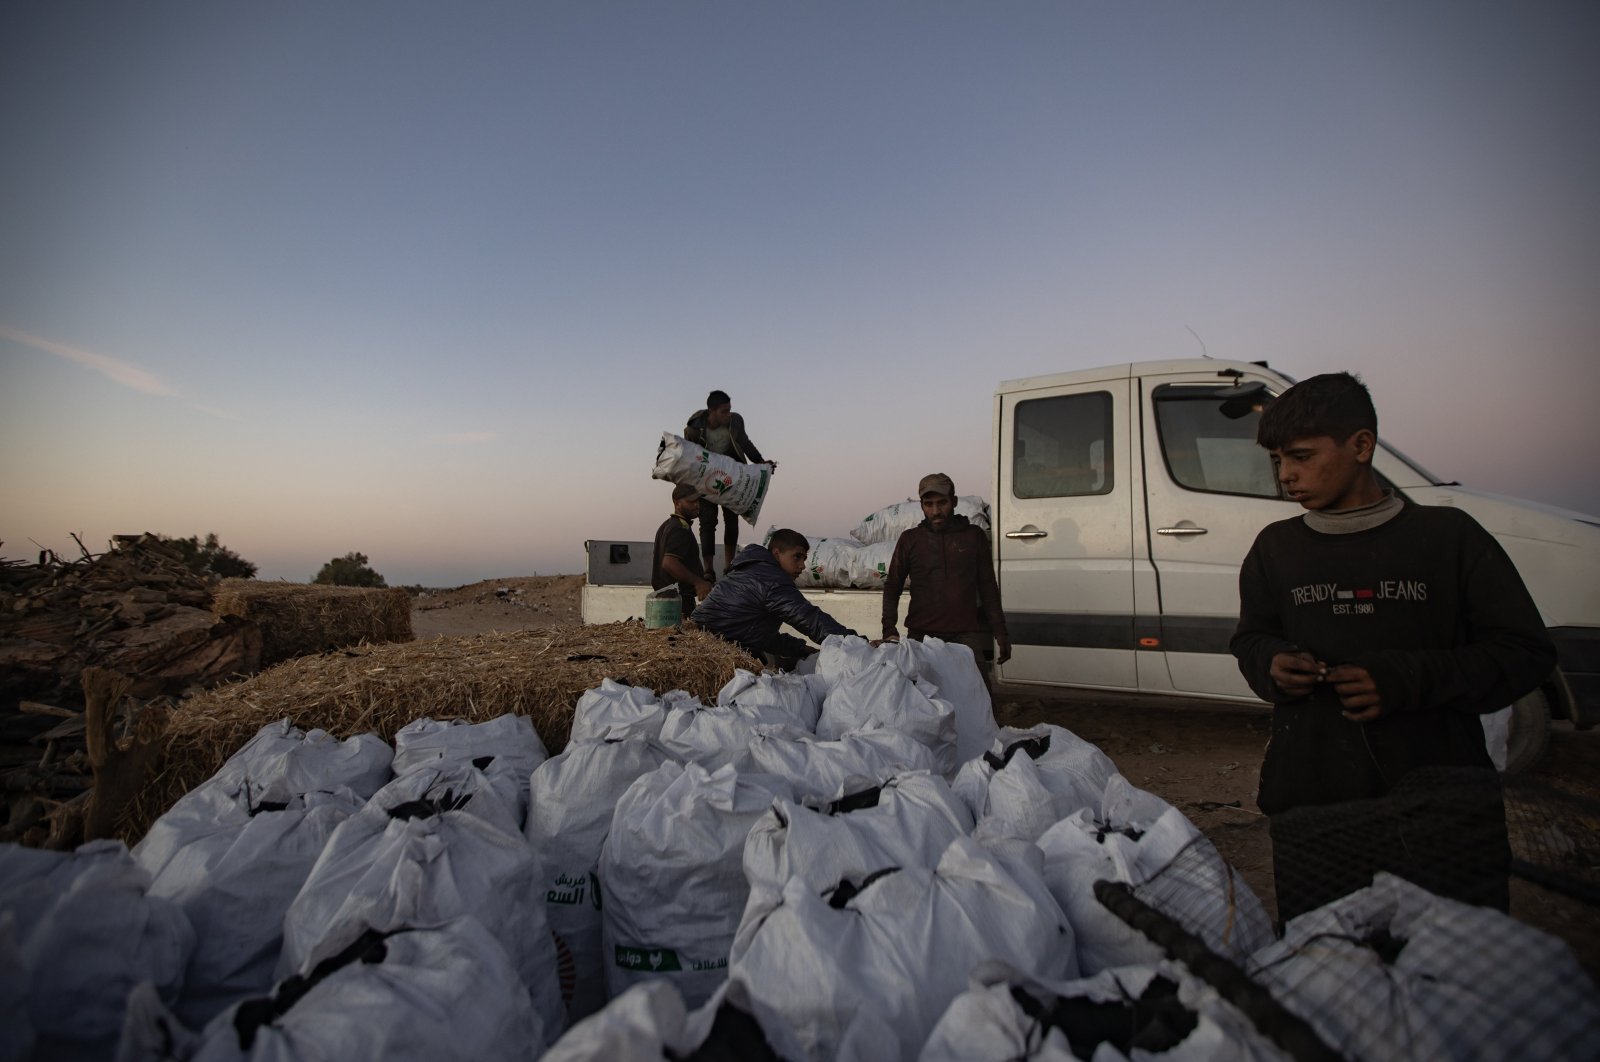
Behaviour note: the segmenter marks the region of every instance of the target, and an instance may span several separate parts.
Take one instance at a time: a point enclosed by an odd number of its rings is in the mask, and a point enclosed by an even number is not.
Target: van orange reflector
[[[1160,643],[1160,639],[1155,637],[1140,637],[1138,641],[1139,646],[1143,648],[1152,648],[1159,647]]]

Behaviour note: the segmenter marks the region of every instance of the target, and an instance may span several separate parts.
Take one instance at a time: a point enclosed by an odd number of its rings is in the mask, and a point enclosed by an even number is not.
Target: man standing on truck
[[[697,627],[740,646],[751,655],[783,670],[792,670],[799,660],[818,651],[799,639],[779,631],[786,622],[819,643],[832,634],[849,635],[855,634],[805,598],[794,582],[804,569],[809,552],[809,541],[799,533],[787,528],[774,531],[766,546],[746,545],[698,608],[694,620]]]
[[[761,463],[765,460],[746,432],[742,416],[731,411],[731,398],[723,390],[712,390],[707,396],[706,407],[690,416],[685,429],[684,438],[711,451],[745,463]],[[708,499],[702,502],[699,519],[700,541],[704,575],[715,582],[714,566],[716,533],[719,509],[724,523],[724,571],[732,566],[738,547],[739,530],[737,517]],[[775,472],[778,462],[769,462]]]
[[[992,697],[991,665],[1009,660],[1011,648],[986,532],[955,512],[956,496],[952,479],[943,473],[925,475],[917,486],[925,520],[899,536],[883,586],[883,641],[898,641],[898,603],[907,578],[910,582],[910,600],[906,616],[907,636],[920,642],[928,634],[969,647]]]
[[[654,541],[651,582],[653,589],[660,590],[675,583],[679,590],[683,618],[690,618],[697,600],[703,600],[712,588],[701,565],[691,524],[702,505],[697,487],[686,484],[677,484],[672,491],[673,513],[657,530]]]
[[[1555,668],[1555,650],[1519,573],[1494,537],[1458,508],[1418,505],[1381,486],[1372,466],[1378,420],[1366,386],[1349,373],[1317,375],[1291,387],[1265,410],[1256,440],[1271,453],[1281,487],[1306,513],[1263,527],[1240,571],[1241,615],[1230,647],[1251,689],[1274,705],[1271,734],[1261,771],[1257,804],[1269,816],[1279,923],[1366,886],[1377,871],[1388,871],[1450,898],[1507,910],[1509,848],[1499,780],[1486,749],[1480,718],[1534,689]]]

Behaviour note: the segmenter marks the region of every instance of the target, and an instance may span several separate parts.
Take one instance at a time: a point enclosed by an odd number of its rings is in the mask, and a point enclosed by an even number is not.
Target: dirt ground
[[[1266,822],[1254,803],[1261,758],[1268,736],[1268,711],[1076,690],[1044,691],[1037,687],[1003,686],[997,690],[995,714],[1001,725],[1024,727],[1044,721],[1062,726],[1101,747],[1128,779],[1180,808],[1242,874],[1274,915],[1270,842]],[[581,575],[506,578],[417,596],[412,625],[418,639],[535,628],[580,622]],[[1590,974],[1600,980],[1600,910],[1515,877],[1512,883],[1512,913],[1519,919],[1566,939]],[[1565,723],[1557,723],[1535,777],[1592,799],[1600,799],[1600,729],[1581,734]],[[1591,821],[1576,854],[1592,854],[1600,845]]]

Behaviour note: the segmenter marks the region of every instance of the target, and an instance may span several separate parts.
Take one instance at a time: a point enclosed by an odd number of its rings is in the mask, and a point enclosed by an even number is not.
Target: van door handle
[[[1156,534],[1174,536],[1184,536],[1201,535],[1207,533],[1208,529],[1190,525],[1186,526],[1166,527],[1156,529]]]
[[[1048,532],[1041,530],[1033,529],[1035,530],[1022,530],[1006,532],[1005,537],[1012,539],[1033,539],[1046,537]]]

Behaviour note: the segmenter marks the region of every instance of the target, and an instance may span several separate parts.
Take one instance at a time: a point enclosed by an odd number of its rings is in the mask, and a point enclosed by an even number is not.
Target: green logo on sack
[[[681,971],[682,967],[675,951],[671,949],[653,949],[635,948],[619,945],[615,947],[615,964],[625,969],[650,972]]]

